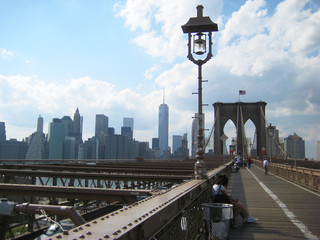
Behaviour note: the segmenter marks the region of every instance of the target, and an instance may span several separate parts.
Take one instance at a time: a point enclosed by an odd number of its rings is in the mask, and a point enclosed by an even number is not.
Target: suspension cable
[[[276,139],[274,135],[273,134],[272,138],[277,145],[280,150],[284,155],[287,159],[288,157],[288,156],[284,150],[281,146],[277,139]],[[265,125],[266,125],[265,127],[267,128],[269,124],[267,121],[266,117],[262,109],[262,107],[260,104],[260,110],[262,114],[265,121]],[[272,145],[272,142],[271,143]]]

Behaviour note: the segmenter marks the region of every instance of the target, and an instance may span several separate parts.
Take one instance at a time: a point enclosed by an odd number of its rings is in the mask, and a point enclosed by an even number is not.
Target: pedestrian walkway
[[[248,210],[250,215],[260,220],[255,223],[249,224],[242,224],[241,217],[236,218],[237,226],[229,231],[229,239],[244,239],[248,240],[253,239],[257,240],[276,239],[288,239],[292,240],[297,239],[320,239],[320,194],[312,192],[289,182],[270,173],[267,175],[264,174],[264,170],[252,164],[251,169],[242,168],[236,173],[230,174],[228,189],[229,194],[235,198],[237,198],[245,205]]]

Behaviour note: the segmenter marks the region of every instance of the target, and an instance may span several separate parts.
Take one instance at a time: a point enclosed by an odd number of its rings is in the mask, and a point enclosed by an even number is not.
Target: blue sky
[[[169,111],[169,143],[174,135],[181,135],[187,131],[190,138],[192,117],[197,110],[197,97],[191,93],[197,91],[197,66],[187,60],[187,39],[180,28],[191,17],[196,16],[196,6],[201,3],[204,7],[204,15],[208,16],[219,25],[219,32],[213,34],[214,56],[203,68],[203,76],[209,83],[204,83],[203,100],[209,107],[204,107],[206,127],[210,129],[214,121],[212,102],[238,102],[238,91],[243,89],[248,93],[240,97],[243,102],[265,101],[267,120],[279,129],[281,138],[296,133],[306,141],[306,155],[310,158],[315,157],[315,142],[320,139],[320,67],[320,3],[316,0],[255,1],[191,0],[140,0],[114,1],[56,0],[48,1],[0,0],[0,121],[6,122],[7,138],[16,138],[20,140],[35,131],[37,116],[42,115],[45,121],[45,131],[53,117],[73,116],[77,106],[84,117],[84,140],[94,135],[95,114],[106,114],[109,118],[109,123],[119,134],[123,117],[134,117],[134,137],[140,141],[151,141],[152,136],[157,138],[158,108],[162,101],[164,88]],[[235,127],[228,123],[225,131],[230,140],[235,134]],[[247,136],[252,137],[254,124],[247,122]]]

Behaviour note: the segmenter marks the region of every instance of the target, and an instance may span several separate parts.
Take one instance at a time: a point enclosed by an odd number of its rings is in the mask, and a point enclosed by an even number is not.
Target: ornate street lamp
[[[270,162],[272,158],[272,140],[274,136],[274,126],[271,125],[271,122],[270,124],[267,128],[268,135],[270,138],[271,139],[270,144]]]
[[[198,145],[196,158],[197,160],[194,167],[194,175],[195,179],[203,179],[207,178],[205,164],[203,160],[204,158],[204,133],[203,135],[204,128],[203,124],[202,101],[202,65],[206,63],[212,56],[212,31],[218,31],[218,25],[211,21],[210,17],[203,17],[203,6],[198,4],[197,9],[197,17],[190,18],[186,24],[182,26],[183,33],[188,33],[188,59],[194,63],[198,65],[198,121],[199,125],[198,136]]]

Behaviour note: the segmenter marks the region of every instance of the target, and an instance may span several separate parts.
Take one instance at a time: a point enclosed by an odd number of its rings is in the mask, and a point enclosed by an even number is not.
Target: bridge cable
[[[277,145],[279,149],[284,155],[287,159],[288,157],[288,155],[287,154],[281,146],[279,142],[275,137],[274,134],[272,138]],[[261,114],[262,114],[265,121],[265,125],[266,125],[265,127],[267,128],[269,124],[267,121],[266,117],[262,109],[262,107],[260,104],[260,108]],[[272,145],[272,140],[271,143]],[[272,156],[272,153],[271,154]]]
[[[219,117],[219,112],[217,109],[217,113],[216,116],[214,120],[214,122],[211,129],[209,136],[206,142],[205,143],[204,148],[204,152],[209,143],[213,133],[214,129],[215,129],[216,121]]]

